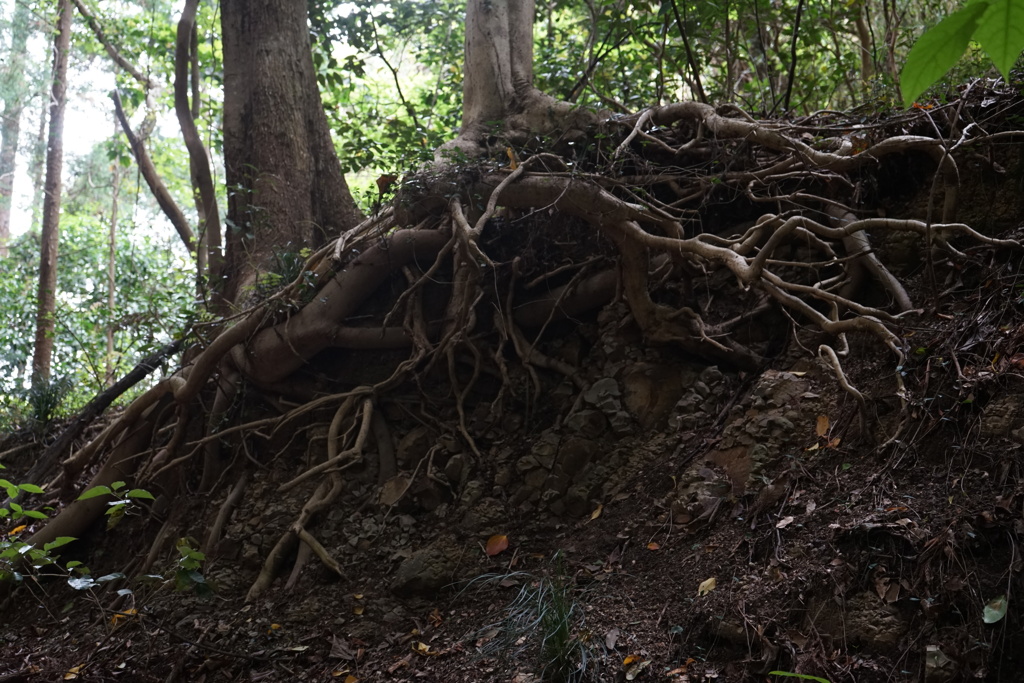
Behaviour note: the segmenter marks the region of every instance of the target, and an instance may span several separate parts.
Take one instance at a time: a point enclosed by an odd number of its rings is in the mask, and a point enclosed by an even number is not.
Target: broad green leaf
[[[86,500],[104,495],[108,495],[112,493],[111,489],[106,486],[96,486],[86,491],[79,496],[76,500]]]
[[[5,479],[0,479],[0,487],[3,487],[5,490],[8,498],[13,498],[18,495],[19,491],[18,487]]]
[[[44,513],[33,510],[25,510],[22,514],[26,517],[33,519],[46,519],[49,517]]]
[[[125,495],[129,498],[138,498],[142,499],[155,500],[155,497],[151,493],[144,489],[132,489]]]
[[[914,45],[909,54],[900,76],[900,84],[905,106],[909,108],[917,97],[953,67],[963,54],[982,16],[989,7],[989,0],[976,0],[946,18],[922,35]]]
[[[43,548],[45,551],[49,551],[67,544],[76,540],[74,537],[62,536],[63,537],[58,537],[52,541],[44,544]],[[67,568],[72,568],[70,562]]]
[[[981,16],[973,36],[993,61],[1005,80],[1009,83],[1009,71],[1024,49],[1024,0],[990,0],[988,10]]]
[[[1003,619],[1007,611],[1008,601],[1005,595],[993,599],[986,604],[983,610],[983,621],[987,624],[993,624]]]
[[[21,490],[29,493],[38,494],[44,493],[44,490],[40,487],[36,485],[32,484],[22,484],[18,486]]]

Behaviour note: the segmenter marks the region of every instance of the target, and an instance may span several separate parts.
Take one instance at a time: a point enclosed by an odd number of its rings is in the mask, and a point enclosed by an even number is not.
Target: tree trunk
[[[58,5],[59,17],[54,44],[53,80],[51,93],[48,142],[46,162],[46,178],[44,192],[37,313],[32,380],[33,384],[49,380],[54,342],[60,207],[62,184],[61,178],[63,161],[63,131],[66,100],[66,81],[73,9],[70,0],[60,0]]]
[[[115,381],[115,369],[114,346],[116,311],[116,280],[117,230],[120,188],[121,184],[121,168],[119,164],[112,164],[111,214],[109,219],[108,232],[107,277],[107,310],[106,345],[104,376],[104,387],[109,388]],[[119,130],[119,125],[115,120],[115,140]]]
[[[30,32],[31,11],[27,3],[16,3],[12,24],[12,41],[4,81],[4,102],[3,121],[0,125],[0,259],[8,255],[8,244],[10,233],[10,216],[16,158],[20,134],[21,116],[24,108],[26,92],[25,83],[25,58],[27,43]]]
[[[44,87],[39,94],[39,112],[37,129],[32,139],[32,150],[29,165],[29,174],[32,180],[31,229],[35,233],[40,229],[42,212],[42,202],[43,194],[42,189],[46,150],[46,136],[49,106],[49,92]]]
[[[297,252],[304,247],[321,245],[329,238],[356,224],[361,217],[348,189],[334,149],[315,77],[305,3],[301,0],[224,0],[221,4],[224,63],[224,149],[228,198],[224,298],[238,303],[257,275],[272,267],[276,252]]]
[[[463,115],[461,132],[456,139],[439,148],[435,156],[440,163],[454,152],[474,156],[485,153],[494,135],[507,136],[514,142],[525,141],[525,134],[549,132],[587,126],[597,119],[593,113],[574,109],[571,103],[558,101],[533,86],[533,23],[535,0],[468,0],[466,17],[465,74],[463,89]]]

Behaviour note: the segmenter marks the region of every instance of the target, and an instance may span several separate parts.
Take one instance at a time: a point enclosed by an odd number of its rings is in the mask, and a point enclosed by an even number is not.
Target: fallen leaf
[[[411,484],[410,478],[402,473],[391,478],[382,485],[379,497],[379,503],[388,507],[392,506],[402,498],[409,488]]]
[[[784,528],[794,521],[794,516],[786,516],[778,521],[775,526],[779,529]]]
[[[823,437],[827,434],[829,429],[830,423],[828,416],[824,415],[819,415],[817,418],[816,428],[816,432],[819,437]]]
[[[653,541],[647,544],[647,549],[652,551],[656,551],[660,549],[660,545]]]
[[[15,535],[24,530],[28,526],[23,524],[15,527],[8,532],[8,535],[11,536]]]
[[[603,504],[599,504],[595,510],[591,513],[590,520],[594,520],[601,516],[603,509]]]
[[[79,665],[71,668],[67,671],[63,678],[65,680],[70,680],[78,678],[78,674],[85,665]]]
[[[357,605],[353,607],[353,613],[356,615],[361,615],[365,612],[365,607],[362,605]]]
[[[698,596],[702,596],[706,595],[716,588],[716,577],[711,577],[700,583],[698,587]]]
[[[627,670],[625,677],[627,681],[632,681],[646,668],[651,664],[651,660],[644,660],[636,663]]]
[[[389,174],[385,174],[380,176],[375,180],[380,194],[385,194],[391,188],[398,178],[396,175]]]
[[[508,536],[499,534],[491,536],[487,541],[485,551],[487,555],[492,557],[498,555],[509,547]]]
[[[111,622],[112,626],[117,627],[120,621],[128,619],[131,616],[137,613],[137,609],[127,609],[114,613],[111,618]]]
[[[430,625],[436,628],[441,626],[443,620],[438,608],[434,608],[434,609],[428,616],[428,621]]]
[[[620,633],[620,630],[617,628],[613,628],[606,634],[605,641],[606,648],[610,650],[614,650],[616,646]]]
[[[352,676],[351,674],[346,676],[344,683],[358,683],[359,679],[353,675]]]
[[[635,661],[639,659],[639,656],[630,655],[625,657],[623,661],[623,667],[626,668]]]
[[[990,601],[985,606],[983,612],[983,621],[987,624],[993,624],[1003,619],[1007,611],[1008,601],[1004,594]]]

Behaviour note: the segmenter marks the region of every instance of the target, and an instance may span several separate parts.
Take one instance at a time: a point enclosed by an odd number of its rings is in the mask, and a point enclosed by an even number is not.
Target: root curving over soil
[[[595,371],[588,364],[608,334],[622,347],[653,348],[684,362],[736,378],[732,395],[699,429],[718,430],[761,374],[799,362],[826,374],[849,407],[841,441],[877,455],[898,453],[920,428],[920,388],[905,381],[917,347],[906,335],[972,262],[1018,259],[1021,243],[956,220],[964,167],[1020,141],[1016,131],[986,133],[942,112],[914,112],[886,121],[857,123],[828,112],[794,122],[755,121],[741,111],[686,102],[606,122],[604,129],[563,149],[555,139],[496,149],[493,158],[426,169],[406,177],[392,203],[312,256],[288,286],[217,324],[198,328],[182,369],[161,380],[50,473],[69,502],[28,539],[37,546],[64,536],[87,537],[111,498],[71,501],[71,492],[124,480],[157,496],[152,513],[164,522],[132,569],[143,574],[206,518],[202,548],[209,558],[230,556],[224,533],[255,480],[275,488],[279,513],[289,515],[262,544],[245,596],[255,603],[280,579],[290,591],[311,560],[345,582],[344,545],[325,541],[318,528],[335,509],[432,510],[467,496],[468,471],[486,469],[508,446],[509,434],[534,435],[570,424],[589,444],[607,429],[617,437],[653,427],[667,443],[698,426],[659,427],[683,394],[651,399],[648,416],[624,410],[607,385],[608,366],[629,374],[629,353]],[[606,502],[578,490],[568,469],[565,482],[538,480],[509,502],[579,516]],[[756,495],[746,508],[752,526],[788,495],[795,469],[758,493],[733,482],[733,496]],[[714,505],[672,510],[695,533],[721,518],[723,496]],[[766,667],[782,655],[764,645]],[[654,372],[647,384],[672,383]],[[692,386],[713,383],[704,371]],[[903,178],[879,188],[878,177]],[[395,588],[417,590],[412,579]]]

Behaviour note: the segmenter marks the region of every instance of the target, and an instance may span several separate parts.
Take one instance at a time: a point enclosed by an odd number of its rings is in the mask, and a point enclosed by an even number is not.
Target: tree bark
[[[198,208],[199,220],[197,231],[200,237],[200,245],[197,256],[199,279],[207,278],[208,287],[215,293],[220,292],[222,284],[223,261],[220,216],[209,158],[196,126],[193,104],[189,102],[190,78],[193,74],[191,55],[193,40],[196,36],[196,16],[199,0],[186,0],[177,29],[175,57],[174,98],[175,110],[190,159],[190,174]]]
[[[8,244],[10,233],[10,216],[14,174],[20,135],[21,118],[25,103],[26,92],[24,71],[27,42],[30,32],[31,11],[28,3],[16,3],[12,24],[11,46],[4,81],[4,102],[3,121],[0,125],[0,259],[8,255]]]
[[[349,191],[336,156],[315,77],[305,3],[301,0],[223,0],[221,7],[224,63],[224,150],[228,196],[224,298],[238,304],[259,273],[273,266],[275,253],[322,245],[327,239],[358,223],[361,216]]]
[[[435,157],[441,164],[454,153],[476,156],[486,152],[493,134],[507,136],[514,142],[532,133],[546,134],[557,130],[564,131],[589,125],[596,121],[595,113],[575,109],[571,103],[560,101],[533,86],[533,24],[535,0],[469,0],[467,4],[462,126],[458,137],[437,150]]]
[[[73,7],[70,0],[60,0],[58,4],[59,17],[54,44],[53,78],[51,94],[44,194],[36,328],[32,380],[33,384],[49,381],[54,341],[60,207],[62,184],[61,176],[63,161],[63,133],[66,98],[66,82]]]

